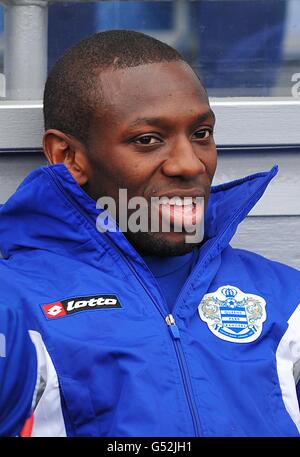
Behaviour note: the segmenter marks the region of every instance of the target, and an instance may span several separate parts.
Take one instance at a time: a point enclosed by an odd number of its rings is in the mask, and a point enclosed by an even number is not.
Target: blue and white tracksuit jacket
[[[300,436],[300,416],[297,395],[300,373],[300,273],[292,268],[240,249],[233,249],[229,244],[239,224],[259,199],[276,173],[275,169],[213,188],[206,216],[206,240],[201,248],[199,259],[176,301],[171,315],[154,278],[146,265],[121,232],[98,233],[95,222],[99,213],[94,202],[77,184],[62,164],[41,168],[30,174],[0,211],[0,248],[4,257],[0,262],[0,332],[7,335],[6,358],[0,356],[0,435],[18,435],[33,403],[34,413],[32,436]],[[24,330],[25,326],[29,329],[30,339]]]

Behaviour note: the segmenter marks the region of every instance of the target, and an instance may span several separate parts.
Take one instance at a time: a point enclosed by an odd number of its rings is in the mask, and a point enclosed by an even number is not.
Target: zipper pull
[[[179,330],[177,326],[174,318],[172,314],[168,314],[170,315],[167,315],[166,320],[165,318],[167,324],[169,327],[171,332],[174,339],[180,339],[180,335]]]

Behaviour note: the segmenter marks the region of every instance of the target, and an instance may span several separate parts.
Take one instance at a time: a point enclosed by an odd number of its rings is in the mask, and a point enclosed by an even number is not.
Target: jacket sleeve
[[[34,400],[37,377],[37,360],[36,351],[28,332],[22,310],[5,306],[0,303],[0,436],[19,436],[26,420],[31,416],[32,405]]]

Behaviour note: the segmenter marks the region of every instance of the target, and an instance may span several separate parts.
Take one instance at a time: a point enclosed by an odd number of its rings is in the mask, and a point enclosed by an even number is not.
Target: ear
[[[86,147],[78,140],[73,137],[55,129],[50,129],[45,132],[43,139],[43,145],[44,153],[49,163],[52,164],[64,163],[67,168],[79,185],[82,186],[86,184],[90,175],[90,166],[87,157]]]

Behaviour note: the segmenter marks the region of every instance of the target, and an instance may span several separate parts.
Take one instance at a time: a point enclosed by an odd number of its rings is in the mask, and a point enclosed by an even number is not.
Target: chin
[[[128,240],[141,256],[154,255],[163,257],[170,256],[180,256],[188,253],[200,245],[200,243],[186,243],[184,234],[172,233],[165,234],[159,233],[140,233],[142,232],[134,233],[128,232],[124,234]]]

